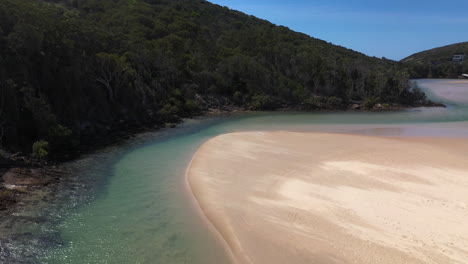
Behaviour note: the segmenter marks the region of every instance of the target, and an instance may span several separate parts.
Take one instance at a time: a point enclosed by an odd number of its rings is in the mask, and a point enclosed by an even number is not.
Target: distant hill
[[[451,62],[454,55],[462,54],[467,56],[468,60],[468,42],[463,42],[461,43],[453,44],[424,51],[416,53],[401,60],[402,62],[423,63],[442,63]]]
[[[397,62],[375,58],[320,40],[236,11],[200,0],[1,0],[0,5],[0,138],[6,146],[29,150],[36,141],[36,149],[46,148],[52,152],[76,147],[100,138],[105,139],[122,130],[161,125],[199,114],[210,108],[236,107],[259,110],[272,110],[280,108],[332,109],[344,108],[353,100],[371,100],[383,103],[410,104],[421,100],[421,94],[409,90],[408,75]]]
[[[401,62],[405,63],[410,69],[412,77],[421,78],[455,78],[459,76],[463,73],[468,73],[468,42],[464,42],[436,48],[420,52],[403,59]],[[454,60],[454,55],[466,55],[463,61]]]

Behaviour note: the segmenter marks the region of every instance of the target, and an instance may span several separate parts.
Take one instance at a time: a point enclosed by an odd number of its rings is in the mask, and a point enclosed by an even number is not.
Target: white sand
[[[225,240],[237,263],[451,263],[468,263],[468,139],[417,139],[387,138],[332,134],[278,132],[247,132],[227,134],[211,139],[201,147],[194,157],[187,171],[188,180],[195,197],[206,216]]]

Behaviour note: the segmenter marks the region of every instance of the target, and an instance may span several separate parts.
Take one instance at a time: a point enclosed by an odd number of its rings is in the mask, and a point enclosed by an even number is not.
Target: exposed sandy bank
[[[238,263],[460,263],[466,263],[468,256],[468,141],[464,139],[415,139],[387,138],[331,134],[277,132],[248,132],[222,135],[212,139],[203,145],[195,155],[187,172],[189,184],[203,211],[226,241]]]
[[[427,83],[430,88],[430,92],[440,98],[447,100],[451,102],[466,104],[468,101],[468,80],[444,80],[442,79],[438,80],[421,80],[417,82],[424,87]]]

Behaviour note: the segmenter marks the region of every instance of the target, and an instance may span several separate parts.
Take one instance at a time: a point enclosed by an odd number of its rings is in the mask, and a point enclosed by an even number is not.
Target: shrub
[[[319,110],[324,108],[325,102],[325,98],[320,96],[311,96],[311,97],[305,100],[304,101],[303,103],[305,110]]]
[[[343,108],[343,100],[340,98],[339,98],[332,96],[327,98],[327,107],[330,109],[334,110]]]
[[[311,97],[305,100],[304,99],[303,105],[305,110],[327,110],[325,109],[331,110],[342,109],[343,107],[343,100],[337,97],[333,97],[311,96]]]
[[[252,101],[251,106],[253,110],[273,110],[277,109],[282,106],[281,105],[280,101],[276,98],[272,96],[268,95],[257,95],[252,97]]]
[[[73,143],[72,142],[72,131],[68,128],[65,126],[59,124],[54,126],[49,129],[48,138],[48,140],[51,142],[51,146],[50,146],[52,150],[64,150],[68,148],[72,147]]]
[[[409,88],[402,91],[399,96],[399,103],[400,103],[404,105],[413,105],[419,103],[425,103],[427,100],[425,93],[419,88],[414,84],[409,87]]]
[[[43,140],[39,140],[34,143],[32,147],[32,153],[33,157],[40,159],[44,159],[47,158],[48,154],[49,144],[47,141]]]
[[[179,107],[170,104],[166,104],[162,109],[160,109],[158,113],[163,121],[166,122],[170,122],[177,121],[178,119],[178,115],[180,112],[180,111]]]
[[[241,92],[240,91],[236,91],[233,95],[233,100],[236,105],[242,105],[243,101],[243,96]]]
[[[197,102],[193,100],[189,99],[188,99],[186,100],[185,101],[185,105],[183,106],[184,110],[186,116],[192,116],[200,113],[201,111],[201,109]]]
[[[363,104],[364,108],[368,109],[372,109],[378,102],[378,99],[376,98],[367,98],[364,102]]]

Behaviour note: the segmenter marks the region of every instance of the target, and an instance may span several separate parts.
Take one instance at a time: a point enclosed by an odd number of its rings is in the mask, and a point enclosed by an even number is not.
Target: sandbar
[[[235,263],[360,263],[466,263],[468,255],[468,139],[420,138],[394,138],[339,134],[282,132],[240,132],[221,135],[211,139],[202,145],[194,156],[187,170],[187,180],[195,199],[208,220],[216,229],[225,241]]]

